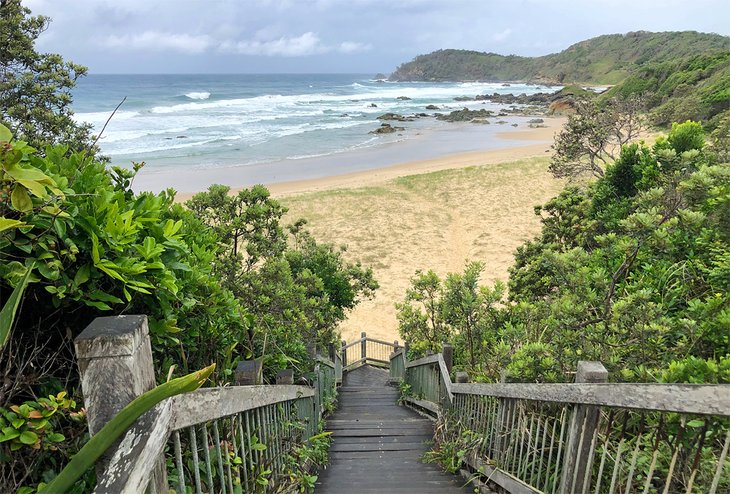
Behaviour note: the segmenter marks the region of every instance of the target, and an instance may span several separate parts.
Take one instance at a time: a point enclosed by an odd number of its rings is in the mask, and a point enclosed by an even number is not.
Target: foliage
[[[578,99],[574,106],[576,112],[568,117],[568,121],[555,138],[553,146],[554,152],[549,168],[556,178],[568,178],[573,180],[585,174],[600,177],[604,175],[606,165],[617,158],[622,147],[638,137],[643,128],[642,101],[635,97],[627,99],[614,99],[603,105],[589,99]]]
[[[407,289],[404,301],[396,304],[397,316],[399,323],[399,332],[403,340],[411,343],[411,351],[416,355],[423,355],[428,351],[436,353],[441,351],[443,342],[449,341],[452,335],[451,328],[443,318],[443,283],[436,273],[430,270],[425,273],[417,271],[415,277],[411,279],[411,286]]]
[[[411,344],[412,357],[422,355],[427,351],[436,352],[440,351],[444,342],[453,340],[457,356],[464,355],[463,361],[456,362],[474,370],[481,366],[479,356],[492,341],[492,335],[489,330],[496,325],[499,315],[497,305],[504,297],[504,286],[498,282],[492,289],[478,286],[479,277],[485,266],[478,262],[467,263],[464,273],[449,273],[443,282],[432,270],[426,273],[417,272],[411,283],[403,303],[397,304],[400,336]]]
[[[541,236],[519,249],[510,272],[510,322],[524,340],[524,348],[539,343],[540,360],[515,352],[508,367],[514,378],[561,380],[579,359],[600,360],[626,380],[657,380],[659,370],[692,358],[717,362],[730,352],[728,338],[729,312],[727,265],[729,229],[727,220],[730,185],[730,166],[716,163],[705,153],[702,127],[693,122],[674,125],[667,139],[659,139],[653,149],[639,144],[624,147],[618,160],[607,168],[606,174],[585,190],[570,187],[538,212],[547,211]]]
[[[691,120],[701,121],[712,128],[716,126],[720,115],[730,109],[730,48],[715,53],[697,52],[702,54],[675,58],[662,61],[656,60],[646,64],[634,73],[605,93],[604,98],[624,98],[640,94],[651,108],[650,119],[653,124],[664,126],[673,122]]]
[[[9,127],[18,138],[27,141],[33,146],[42,148],[49,144],[64,143],[78,151],[90,148],[89,125],[74,122],[71,107],[71,92],[78,78],[86,74],[86,67],[64,61],[60,55],[38,53],[34,46],[36,39],[49,25],[50,19],[43,16],[31,16],[28,8],[22,6],[20,0],[4,0],[0,9],[0,38],[3,42],[0,46],[0,124]]]
[[[215,231],[221,245],[212,264],[213,273],[222,280],[223,286],[229,290],[247,307],[251,322],[246,339],[246,355],[265,355],[265,366],[270,369],[270,376],[292,364],[302,363],[308,359],[304,342],[309,342],[321,348],[339,340],[335,327],[360,300],[371,296],[377,287],[371,270],[344,260],[341,251],[328,244],[319,244],[303,228],[306,223],[303,219],[288,227],[289,239],[280,222],[286,211],[262,185],[243,190],[231,197],[228,186],[213,185],[207,191],[195,195],[187,204],[191,212],[201,221]]]
[[[332,432],[321,432],[309,438],[306,443],[296,447],[287,455],[286,464],[287,474],[289,478],[289,482],[293,484],[298,491],[302,493],[309,493],[314,492],[315,484],[318,476],[311,473],[312,469],[317,469],[325,466],[328,462],[328,453],[332,440],[331,436]]]
[[[617,84],[647,64],[653,62],[659,63],[692,57],[699,53],[709,55],[730,51],[730,40],[724,36],[687,31],[655,33],[640,31],[623,34],[604,35],[577,43],[559,53],[538,57],[505,56],[496,54],[465,50],[440,50],[416,57],[413,61],[403,64],[390,76],[390,80],[508,80],[546,80],[561,84],[570,82],[610,84]]]

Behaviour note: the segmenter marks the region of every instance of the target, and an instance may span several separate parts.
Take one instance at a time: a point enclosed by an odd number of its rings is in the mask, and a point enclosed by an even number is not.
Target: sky
[[[529,56],[535,56],[558,52],[576,42],[603,34],[622,33],[639,30],[656,31],[692,30],[730,35],[730,0],[536,0],[112,0],[23,0],[34,13],[51,17],[53,22],[38,40],[38,50],[59,53],[69,60],[88,66],[91,73],[390,73],[399,65],[421,54],[444,48],[457,48]]]

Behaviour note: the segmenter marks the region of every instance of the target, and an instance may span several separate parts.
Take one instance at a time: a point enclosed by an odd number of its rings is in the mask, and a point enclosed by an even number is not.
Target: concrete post
[[[367,356],[367,349],[366,332],[361,332],[361,339],[362,337],[361,346],[361,359],[366,362]]]
[[[583,405],[575,405],[572,411],[569,426],[567,444],[563,458],[563,469],[559,492],[567,494],[578,494],[586,491],[586,486],[590,486],[591,467],[595,450],[592,440],[595,431],[599,424],[600,408],[595,406]],[[608,379],[608,372],[600,362],[592,361],[579,361],[575,379],[575,383],[605,383]]]
[[[276,378],[276,385],[293,385],[293,378],[294,374],[292,369],[285,369],[278,372]]]
[[[244,360],[239,362],[234,372],[234,378],[236,385],[259,385],[263,383],[262,366],[262,359],[255,359],[253,360]]]
[[[450,376],[452,370],[453,364],[453,346],[448,343],[443,343],[442,352],[442,356],[444,360],[447,370]]]
[[[468,373],[466,372],[456,372],[456,383],[467,383],[469,382]]]
[[[81,378],[82,389],[90,433],[94,435],[123,408],[134,399],[156,386],[147,319],[143,314],[96,318],[74,341]],[[161,458],[152,473],[152,478],[149,483],[151,492],[160,494],[168,491],[164,459]],[[105,455],[100,458],[96,465],[98,477],[102,475],[110,459],[109,454],[114,448],[110,448]]]

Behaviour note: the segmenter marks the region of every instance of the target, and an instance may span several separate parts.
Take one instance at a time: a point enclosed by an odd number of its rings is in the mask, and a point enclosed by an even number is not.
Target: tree
[[[604,174],[606,165],[617,159],[622,146],[638,138],[644,127],[644,118],[641,113],[643,106],[641,98],[633,96],[626,99],[614,99],[603,105],[592,100],[578,99],[575,105],[576,113],[568,117],[568,122],[556,137],[553,146],[555,152],[548,168],[556,178],[566,178],[574,180],[586,174],[601,178]]]
[[[496,282],[493,289],[478,284],[480,276],[484,268],[484,264],[480,262],[470,262],[466,267],[463,274],[451,273],[446,277],[443,300],[443,313],[445,321],[458,330],[457,349],[466,348],[470,370],[477,370],[485,348],[486,339],[491,337],[496,331],[498,316],[498,309],[496,305],[502,298],[504,294],[504,285],[500,282]]]
[[[404,341],[408,341],[416,353],[421,354],[427,351],[437,352],[441,351],[443,342],[448,341],[452,334],[452,330],[443,319],[443,282],[434,271],[430,270],[425,273],[417,271],[415,277],[411,279],[411,285],[406,292],[404,303],[396,303],[397,316],[399,323],[399,332]]]
[[[76,123],[73,118],[71,89],[75,86],[77,79],[86,74],[87,68],[65,60],[59,55],[38,53],[34,45],[37,38],[49,26],[50,18],[43,16],[31,16],[31,10],[22,6],[20,0],[3,0],[0,4],[0,98],[0,123],[10,128],[17,139],[26,141],[31,145],[42,150],[46,145],[61,143],[68,145],[73,150],[81,151],[90,147],[90,125]]]

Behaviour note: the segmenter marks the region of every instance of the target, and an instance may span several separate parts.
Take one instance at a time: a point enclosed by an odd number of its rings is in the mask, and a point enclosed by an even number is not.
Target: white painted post
[[[593,442],[593,437],[599,424],[600,407],[587,405],[574,405],[569,424],[567,444],[563,458],[563,467],[559,492],[566,494],[579,494],[587,491],[590,481],[590,470],[595,450]],[[608,372],[600,362],[594,361],[579,361],[575,379],[575,383],[605,383],[608,379]]]
[[[81,378],[82,389],[90,433],[95,434],[125,406],[138,396],[156,386],[147,320],[144,314],[96,318],[74,341]],[[168,492],[164,459],[161,458],[151,473],[150,492],[160,494]],[[97,475],[102,476],[110,458],[103,456],[97,463]]]

